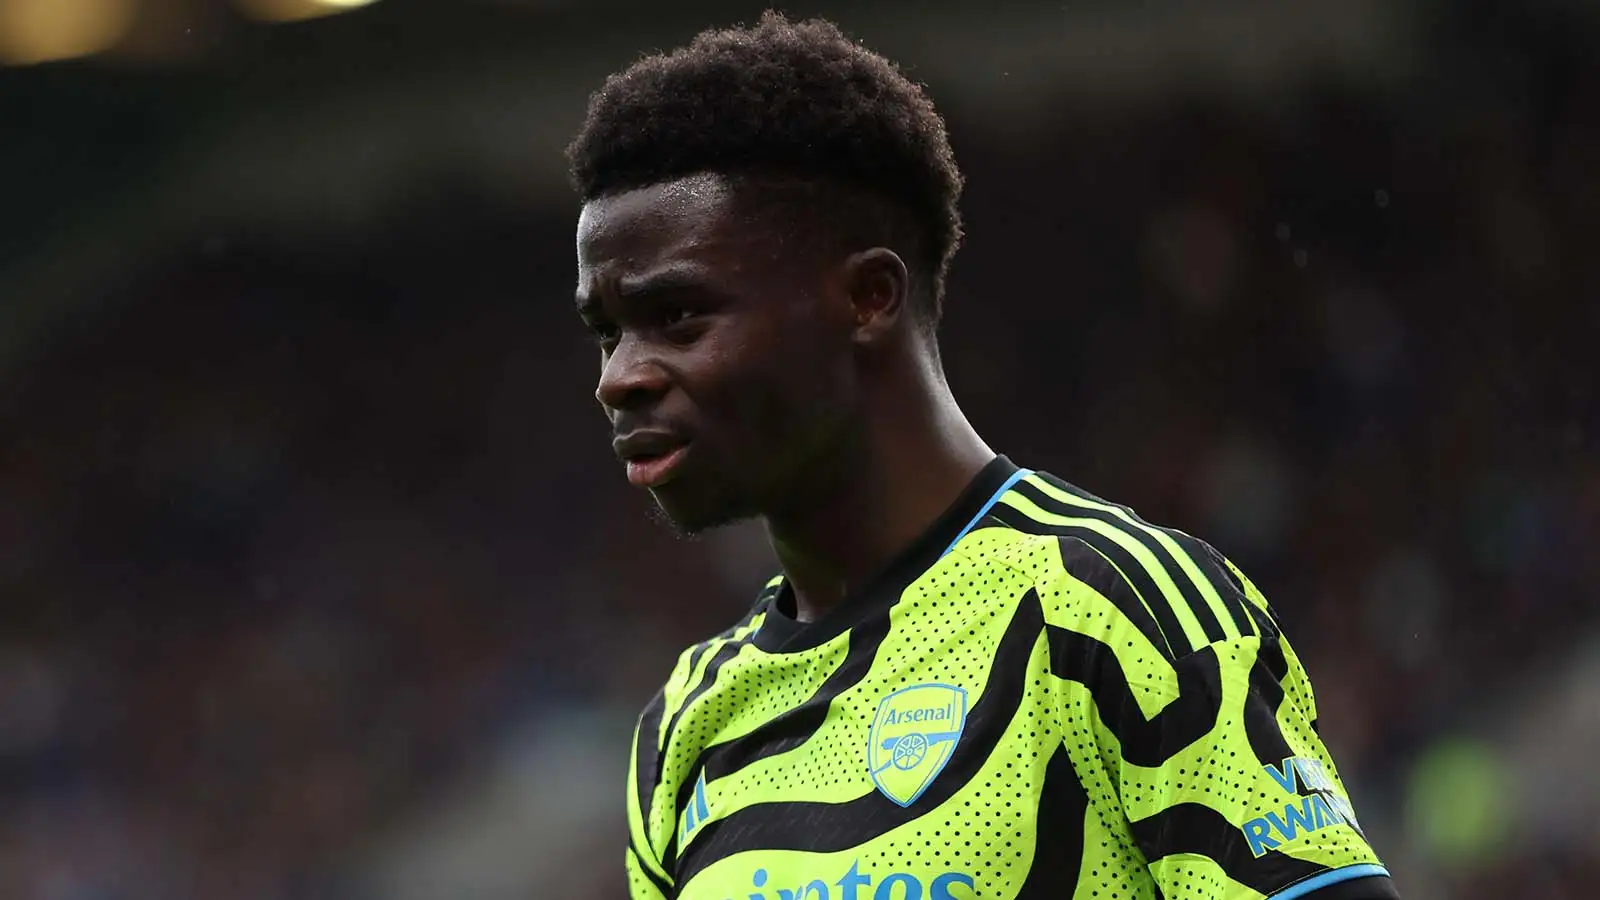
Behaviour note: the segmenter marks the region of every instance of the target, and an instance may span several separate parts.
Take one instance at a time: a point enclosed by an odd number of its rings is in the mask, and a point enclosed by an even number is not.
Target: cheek
[[[824,335],[816,334],[816,320],[776,318],[711,335],[703,347],[702,407],[737,448],[729,447],[732,452],[784,455],[786,444],[803,445],[814,442],[847,405],[850,389],[848,357],[841,357]]]
[[[769,443],[782,437],[800,415],[794,390],[783,372],[774,369],[764,358],[737,361],[744,364],[727,367],[712,401],[716,408],[707,411],[717,416],[724,431],[741,445]]]
[[[733,426],[743,439],[761,445],[760,451],[784,456],[786,448],[804,452],[831,431],[848,406],[848,390],[835,367],[821,366],[815,356],[802,361],[797,359],[771,359],[752,369],[733,388],[737,413]]]

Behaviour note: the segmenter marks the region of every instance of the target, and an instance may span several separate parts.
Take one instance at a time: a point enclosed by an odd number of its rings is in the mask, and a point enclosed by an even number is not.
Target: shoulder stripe
[[[689,692],[662,731],[664,736],[669,736],[676,728],[683,715],[716,681],[721,668],[740,653],[756,632],[759,619],[755,622],[742,626],[734,632],[732,638],[722,642],[715,652],[708,654],[703,674],[693,690]],[[678,829],[674,826],[661,859],[668,865],[674,865],[678,847]],[[670,813],[674,822],[682,806],[681,802]],[[665,737],[658,759],[665,756]],[[691,789],[693,782],[688,782]]]
[[[1167,528],[1161,530],[1169,535],[1185,551],[1201,572],[1200,582],[1214,590],[1232,618],[1241,636],[1259,634],[1259,622],[1241,579],[1217,550],[1208,543],[1180,530]],[[1138,516],[1130,510],[1130,515]]]
[[[657,742],[657,749],[664,752],[668,738],[685,710],[714,683],[716,672],[726,660],[724,653],[731,647],[734,653],[752,638],[765,615],[758,609],[752,611],[739,625],[696,647],[691,654],[688,673],[675,698],[669,695]]]
[[[659,776],[660,752],[648,743],[647,738],[657,733],[664,706],[662,693],[658,693],[643,713],[635,730],[633,752],[630,764],[628,815],[629,838],[642,869],[652,881],[669,880],[652,850],[648,826],[655,789]]]
[[[707,824],[696,839],[705,849],[688,857],[678,882],[687,886],[698,873],[722,858],[755,849],[832,853],[845,851],[924,815],[927,809],[945,803],[975,777],[995,750],[1012,719],[1017,715],[1027,680],[1027,659],[1042,638],[1043,616],[1038,594],[1032,590],[1022,596],[996,650],[988,683],[970,711],[963,734],[942,776],[926,791],[923,802],[904,808],[875,789],[847,802],[804,801],[752,804]],[[783,807],[784,815],[774,815],[775,807]]]
[[[1236,585],[1243,595],[1246,609],[1262,635],[1280,636],[1282,631],[1280,621],[1276,612],[1240,569],[1214,548],[1206,546],[1215,562],[1225,571],[1231,581]]]
[[[681,702],[677,703],[673,712],[663,723],[658,749],[664,751],[667,739],[674,730],[685,712],[713,685],[722,666],[736,655],[750,640],[756,629],[750,626],[743,626],[728,639],[707,643],[707,651],[701,657],[699,670],[688,682],[694,686],[685,693]]]
[[[1171,662],[1175,657],[1154,614],[1131,587],[1122,571],[1104,554],[1079,536],[1061,536],[1056,538],[1063,567],[1068,574],[1094,590],[1109,602],[1156,648]]]
[[[1237,626],[1229,628],[1233,621],[1213,587],[1169,533],[1144,523],[1125,509],[1073,493],[1066,481],[1035,476],[1027,481],[1026,495],[1040,508],[1058,515],[1084,517],[1118,528],[1145,547],[1165,578],[1156,579],[1173,607],[1187,607],[1205,636],[1204,645],[1240,636]]]
[[[657,717],[656,729],[653,733],[657,751],[664,750],[668,733],[667,726],[679,709],[692,688],[698,684],[703,672],[702,664],[706,662],[712,649],[722,644],[722,638],[714,638],[691,648],[681,672],[675,672],[673,680],[669,680],[665,693],[663,715]]]
[[[1018,490],[1014,490],[995,508],[994,516],[1009,526],[1028,533],[1078,538],[1104,556],[1123,576],[1140,601],[1156,618],[1165,642],[1173,657],[1181,656],[1206,643],[1205,635],[1192,612],[1185,605],[1168,602],[1171,595],[1160,587],[1161,578],[1170,586],[1170,578],[1159,564],[1150,559],[1149,549],[1122,530],[1095,519],[1063,516],[1043,510]]]
[[[1180,559],[1194,565],[1191,576],[1209,602],[1213,596],[1217,599],[1214,607],[1221,606],[1224,623],[1232,619],[1233,629],[1229,636],[1247,636],[1255,633],[1252,620],[1245,608],[1247,604],[1242,589],[1234,583],[1231,573],[1213,561],[1214,550],[1206,543],[1184,532],[1173,529],[1157,529],[1167,536],[1179,547]]]
[[[1057,478],[1037,476],[1027,483],[1034,492],[1032,498],[1043,508],[1062,515],[1076,515],[1092,517],[1121,528],[1148,548],[1152,556],[1164,570],[1174,593],[1167,596],[1170,602],[1188,607],[1199,622],[1209,643],[1241,635],[1237,628],[1229,629],[1232,617],[1223,605],[1214,587],[1169,531],[1149,525],[1126,508],[1108,503],[1082,491]]]
[[[1180,530],[1153,525],[1128,506],[1111,503],[1057,477],[1045,474],[1041,479],[1041,487],[1048,493],[1058,494],[1063,502],[1089,506],[1114,513],[1149,533],[1171,553],[1174,560],[1198,589],[1200,594],[1222,621],[1232,620],[1236,631],[1225,636],[1242,636],[1254,633],[1253,622],[1245,607],[1249,605],[1242,587],[1219,561],[1221,557],[1210,545]]]

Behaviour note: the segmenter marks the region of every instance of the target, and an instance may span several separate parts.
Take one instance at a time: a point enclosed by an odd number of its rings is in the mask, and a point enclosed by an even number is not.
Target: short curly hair
[[[704,31],[676,52],[646,56],[608,79],[591,97],[585,122],[567,151],[573,182],[584,201],[705,172],[731,176],[738,184],[757,186],[757,202],[783,206],[791,214],[798,198],[809,210],[820,239],[866,246],[887,245],[905,255],[913,276],[913,306],[930,330],[940,318],[946,274],[963,232],[958,203],[963,183],[942,119],[921,86],[906,78],[893,63],[849,39],[835,24],[819,18],[796,22],[770,10],[754,26]],[[760,187],[786,184],[804,189],[762,193]]]

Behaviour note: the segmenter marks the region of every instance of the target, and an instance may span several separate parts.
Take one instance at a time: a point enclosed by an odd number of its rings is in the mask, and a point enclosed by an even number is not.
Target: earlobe
[[[908,270],[901,258],[890,249],[877,247],[855,253],[847,260],[846,269],[855,319],[854,338],[857,343],[866,344],[877,343],[893,332],[906,314],[910,282]]]

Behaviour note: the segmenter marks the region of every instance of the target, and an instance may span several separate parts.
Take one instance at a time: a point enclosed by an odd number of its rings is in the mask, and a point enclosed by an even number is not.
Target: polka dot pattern
[[[631,849],[625,852],[625,863],[629,884],[630,898],[648,898],[648,900],[666,900],[666,896],[658,885],[644,874],[641,863]]]
[[[1204,806],[1234,842],[1244,822],[1304,798],[1286,792],[1257,759],[1244,731],[1245,708],[1261,639],[1253,636],[1214,644],[1222,697],[1214,728],[1186,747],[1162,748],[1166,764],[1145,768],[1124,761],[1116,716],[1154,717],[1177,699],[1177,666],[1100,594],[1063,574],[1056,539],[995,526],[975,531],[878,614],[881,642],[862,642],[870,621],[810,649],[776,654],[739,640],[711,650],[702,691],[684,706],[664,754],[652,819],[655,850],[681,850],[665,867],[692,877],[677,887],[683,900],[778,899],[782,890],[799,897],[813,885],[867,884],[894,887],[893,896],[933,897],[934,883],[969,885],[949,897],[1011,898],[1041,896],[1118,900],[1197,900],[1250,895],[1218,862],[1189,852],[1168,852],[1140,828],[1183,804]],[[930,749],[931,767],[949,759],[909,808],[882,792],[869,767],[869,742],[884,699],[896,690],[929,683],[965,689],[969,717],[952,751]],[[1089,635],[1112,652],[1126,677],[1127,709],[1101,710],[1092,686],[1059,677],[1053,665],[1045,625]],[[1310,693],[1297,659],[1287,650],[1282,702],[1273,716],[1288,746],[1338,779],[1307,715]],[[1327,867],[1376,861],[1354,829],[1336,824],[1300,835],[1280,851]],[[721,751],[749,761],[706,781],[708,817],[688,816],[683,799],[709,759]],[[826,703],[811,732],[795,735],[770,723]],[[1048,777],[1074,779],[1073,790],[1052,789]],[[634,890],[648,890],[648,880],[630,865]],[[1039,835],[1037,825],[1045,811],[1056,830]],[[1019,633],[1031,606],[1035,627]],[[698,690],[692,674],[679,687]]]

